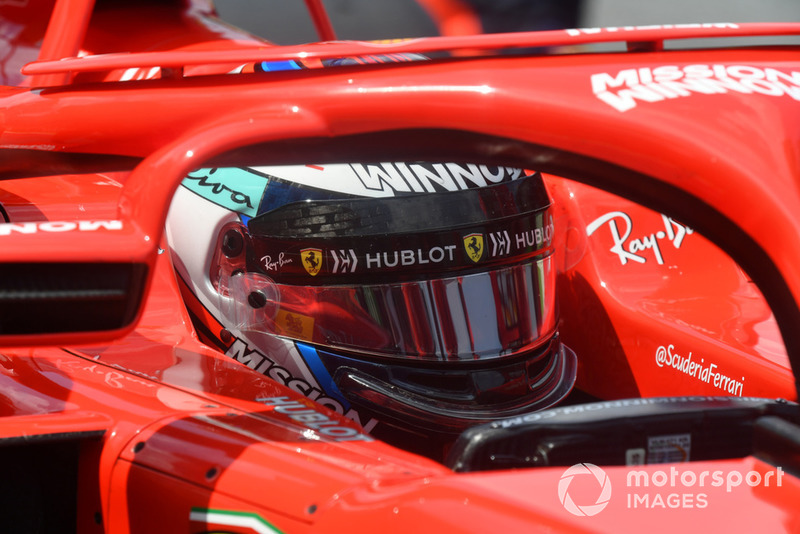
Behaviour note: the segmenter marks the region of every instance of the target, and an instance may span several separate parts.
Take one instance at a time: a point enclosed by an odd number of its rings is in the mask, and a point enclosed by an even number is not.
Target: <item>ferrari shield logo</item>
[[[321,249],[311,248],[301,250],[301,255],[302,263],[306,271],[312,276],[314,276],[318,274],[321,268],[322,260],[322,253]]]
[[[483,257],[484,245],[484,239],[482,234],[478,233],[474,233],[463,237],[464,246],[468,256],[472,261],[477,263]]]

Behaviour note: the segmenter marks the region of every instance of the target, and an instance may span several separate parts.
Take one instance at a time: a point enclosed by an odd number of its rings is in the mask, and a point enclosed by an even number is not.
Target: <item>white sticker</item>
[[[646,452],[644,448],[636,448],[632,449],[626,449],[626,465],[631,466],[644,465],[646,457]]]
[[[691,434],[675,434],[673,435],[668,435],[648,437],[647,459],[647,463],[652,464],[656,463],[687,462],[690,460],[691,439]]]

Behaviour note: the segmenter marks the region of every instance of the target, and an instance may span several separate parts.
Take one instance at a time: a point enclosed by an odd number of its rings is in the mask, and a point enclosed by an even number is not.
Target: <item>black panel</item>
[[[144,264],[110,263],[0,263],[0,335],[16,335],[103,331],[125,327],[135,318],[142,295],[147,269]]]
[[[718,459],[742,457],[753,454],[754,423],[763,416],[772,415],[796,423],[800,418],[800,408],[794,403],[764,399],[728,397],[663,397],[610,401],[561,407],[473,427],[463,432],[449,454],[447,465],[457,471],[473,471],[541,466],[567,466],[585,462],[601,465],[618,465]],[[685,456],[680,460],[664,452],[665,447]],[[659,440],[668,444],[654,451]],[[629,456],[638,452],[639,460],[634,462]]]
[[[0,453],[3,459],[2,480],[0,487],[0,532],[35,534],[71,534],[77,532],[78,489],[79,463],[82,443],[87,439],[92,440],[99,438],[103,432],[86,432],[82,433],[20,437],[0,440]]]

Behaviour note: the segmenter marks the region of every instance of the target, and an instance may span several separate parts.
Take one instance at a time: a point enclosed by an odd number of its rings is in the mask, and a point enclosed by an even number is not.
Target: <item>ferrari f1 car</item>
[[[800,434],[796,374],[800,367],[800,54],[796,44],[670,50],[675,40],[798,35],[800,25],[731,23],[582,29],[366,42],[338,41],[319,1],[306,0],[322,42],[280,47],[223,24],[204,1],[20,0],[0,6],[3,50],[0,128],[0,346],[0,449],[3,455],[0,518],[4,532],[333,532],[352,531],[665,532],[705,530],[791,532],[800,530]],[[619,52],[592,52],[593,43],[623,43]]]

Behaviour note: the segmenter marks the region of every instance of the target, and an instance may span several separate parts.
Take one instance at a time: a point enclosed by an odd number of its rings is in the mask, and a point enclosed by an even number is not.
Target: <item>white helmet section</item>
[[[316,390],[321,395],[322,389],[308,368],[302,365],[303,359],[297,351],[293,342],[257,332],[237,330],[231,315],[237,308],[248,304],[220,294],[213,286],[209,276],[218,236],[226,225],[239,221],[238,214],[207,199],[181,185],[175,193],[167,219],[166,233],[174,266],[178,274],[205,309],[227,328],[234,340],[228,355],[305,395],[313,397]],[[212,332],[213,336],[219,336],[220,332]],[[337,408],[335,404],[327,407]]]
[[[483,187],[504,181],[514,180],[524,176],[524,172],[518,168],[490,166],[473,164],[439,163],[428,164],[397,162],[383,162],[372,164],[343,164],[253,167],[252,171],[276,177],[301,185],[346,194],[367,197],[382,197],[393,196],[398,193],[418,193],[462,190],[477,187]]]

